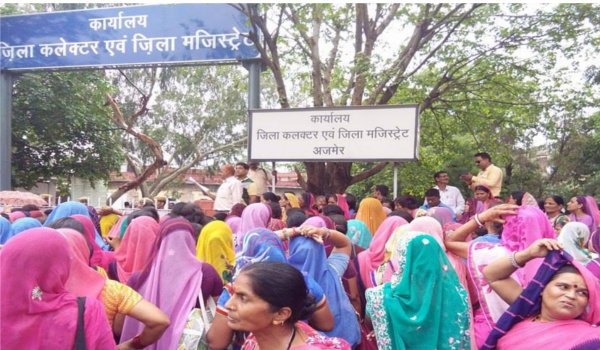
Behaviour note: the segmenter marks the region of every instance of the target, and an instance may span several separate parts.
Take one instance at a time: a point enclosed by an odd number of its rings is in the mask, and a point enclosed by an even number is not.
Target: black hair
[[[525,193],[525,191],[522,191],[518,190],[516,191],[512,191],[510,195],[516,202],[517,205],[521,206],[522,204],[522,200]]]
[[[157,222],[159,222],[160,217],[157,211],[154,206],[145,206],[141,209],[137,210],[133,212],[128,215],[128,222],[130,223],[136,218],[143,216],[147,216],[152,218]]]
[[[440,193],[438,189],[434,188],[431,188],[427,190],[425,194],[425,197],[440,197]]]
[[[228,215],[226,212],[218,212],[214,214],[214,218],[217,220],[221,221],[225,221]]]
[[[356,210],[356,202],[357,204],[356,196],[351,193],[346,192],[344,193],[345,197],[345,198],[350,210]]]
[[[243,162],[238,162],[234,165],[237,166],[242,166],[244,169],[249,170],[249,165],[247,163]]]
[[[344,213],[342,209],[337,205],[332,204],[328,204],[322,207],[322,214],[326,216],[335,215],[335,214],[344,215]]]
[[[440,171],[436,172],[433,176],[434,180],[435,180],[442,174],[448,174],[447,171]]]
[[[375,187],[375,191],[378,191],[383,197],[387,197],[389,193],[389,188],[385,185],[376,185]]]
[[[581,274],[573,265],[569,264],[563,266],[555,272],[551,280],[553,280],[561,274],[566,273],[573,273],[578,275],[582,275]]]
[[[404,195],[396,198],[394,201],[395,204],[407,209],[412,210],[419,208],[420,206],[419,202],[416,197],[409,195]]]
[[[291,316],[284,322],[288,325],[293,325],[298,321],[309,317],[316,309],[316,303],[315,299],[309,292],[303,276],[301,272],[289,264],[276,262],[258,262],[246,266],[241,273],[249,279],[252,292],[270,305],[272,312],[275,312],[284,307],[288,307],[291,311]]]
[[[475,154],[474,157],[481,157],[482,159],[486,159],[492,162],[492,159],[488,152],[479,152]]]
[[[329,200],[329,198],[334,198],[336,203],[337,203],[338,199],[337,201],[337,195],[335,194],[329,193],[331,194],[327,194],[325,195],[327,203]]]
[[[551,198],[559,205],[564,206],[565,204],[563,197],[562,197],[558,195],[551,195],[546,197],[547,198]]]
[[[385,198],[381,200],[382,205],[386,203],[389,203],[391,208],[393,209],[394,208],[394,204],[392,200]]]
[[[4,213],[0,213],[1,216],[10,221],[10,219],[9,215],[8,215]]]
[[[328,216],[335,224],[335,230],[344,234],[348,233],[347,232],[347,221],[344,215],[342,214],[332,214]]]
[[[411,216],[410,213],[407,212],[402,210],[394,210],[396,211],[392,211],[389,215],[388,213],[388,217],[394,216],[398,216],[404,219],[409,223],[413,220],[412,214]]]
[[[264,192],[262,195],[263,198],[268,201],[278,203],[281,198],[281,197],[272,192]]]
[[[483,185],[478,185],[474,187],[474,192],[478,191],[482,191],[487,193],[490,194],[491,194],[491,191],[487,186]]]
[[[286,218],[286,223],[287,227],[291,228],[292,227],[297,227],[301,226],[304,221],[306,221],[307,217],[303,210],[299,208],[291,208],[286,211],[287,220]]]
[[[193,203],[181,202],[177,202],[173,207],[170,212],[170,216],[180,216],[186,218],[190,223],[194,223],[204,225],[207,223],[204,213],[200,207]]]
[[[48,209],[44,210],[44,214],[47,216],[49,216],[53,210],[51,207],[50,209]]]
[[[27,204],[23,206],[22,206],[21,210],[24,211],[38,211],[39,209],[40,208],[36,205],[32,204]]]
[[[271,217],[275,219],[281,219],[282,217],[282,211],[281,207],[278,202],[268,202],[270,203],[266,203],[270,206],[271,210]]]

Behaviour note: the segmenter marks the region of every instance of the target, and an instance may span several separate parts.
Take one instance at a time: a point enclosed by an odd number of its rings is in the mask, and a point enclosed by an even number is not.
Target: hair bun
[[[308,293],[304,301],[304,305],[300,313],[299,318],[300,320],[304,320],[306,319],[316,311],[317,305],[317,301],[313,295]]]

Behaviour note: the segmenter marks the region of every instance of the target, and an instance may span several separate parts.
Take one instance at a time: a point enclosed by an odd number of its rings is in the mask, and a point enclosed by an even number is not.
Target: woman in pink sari
[[[269,205],[262,203],[255,203],[248,205],[242,213],[240,225],[238,230],[234,231],[235,235],[234,246],[236,254],[242,249],[242,243],[246,234],[247,233],[254,229],[261,228],[267,228],[271,219],[271,208]]]
[[[526,249],[513,253],[510,259],[503,258],[495,261],[484,269],[484,273],[492,288],[512,306],[501,316],[482,349],[517,349],[526,346],[533,349],[600,349],[600,328],[596,327],[600,320],[600,281],[569,255],[561,251],[560,243],[551,239],[540,239]],[[525,289],[510,278],[511,274],[534,259],[545,257],[544,264],[540,266],[535,276]]]
[[[129,225],[121,243],[115,251],[116,270],[118,279],[121,283],[126,283],[133,273],[142,270],[146,265],[159,230],[159,224],[152,218],[148,216],[141,216],[134,219]],[[109,269],[109,275],[111,275],[111,269]]]
[[[79,214],[77,214],[70,216],[74,219],[78,221],[82,224],[84,228],[84,232],[86,239],[91,245],[93,250],[90,259],[90,266],[98,266],[107,271],[110,263],[114,261],[114,252],[108,251],[104,251],[95,241],[95,228],[93,223],[91,219],[87,216]]]
[[[46,228],[36,228],[28,230],[13,238],[4,246],[0,254],[0,278],[2,286],[0,290],[0,322],[2,329],[0,348],[5,349],[74,349],[78,323],[78,297],[67,291],[65,284],[69,277],[71,257],[66,239],[54,229]],[[101,303],[93,298],[85,298],[83,314],[83,336],[86,348],[90,350],[117,349]]]
[[[344,339],[324,337],[302,321],[315,311],[316,307],[314,298],[310,295],[302,274],[289,264],[274,262],[257,262],[244,268],[233,284],[233,293],[225,305],[228,312],[227,324],[232,330],[250,332],[250,336],[244,342],[241,350],[276,349],[301,350],[331,350],[336,349],[351,350],[350,346]]]

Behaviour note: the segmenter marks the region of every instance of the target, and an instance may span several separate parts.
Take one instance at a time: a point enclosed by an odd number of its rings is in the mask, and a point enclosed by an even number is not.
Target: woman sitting
[[[526,249],[513,253],[507,258],[498,259],[487,266],[483,271],[492,288],[508,303],[512,304],[499,320],[487,339],[482,349],[521,349],[525,343],[528,348],[555,349],[560,343],[560,349],[598,349],[600,345],[600,328],[595,327],[600,321],[600,281],[570,256],[566,253],[560,252],[561,246],[557,241],[550,239],[539,239]],[[530,284],[523,290],[519,284],[509,276],[530,261],[539,257],[546,257]]]
[[[233,287],[233,294],[225,306],[228,312],[227,325],[232,329],[237,331],[252,332],[244,343],[241,350],[267,349],[306,350],[333,349],[350,349],[348,343],[341,339],[325,337],[300,320],[307,318],[316,308],[315,301],[309,294],[302,274],[289,264],[273,262],[259,262],[246,266],[235,281]]]

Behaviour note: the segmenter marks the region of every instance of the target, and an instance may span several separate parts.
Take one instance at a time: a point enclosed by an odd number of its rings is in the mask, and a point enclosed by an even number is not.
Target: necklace
[[[292,347],[291,346],[296,334],[296,327],[294,326],[292,334],[288,344],[286,348],[286,350],[288,350]]]

